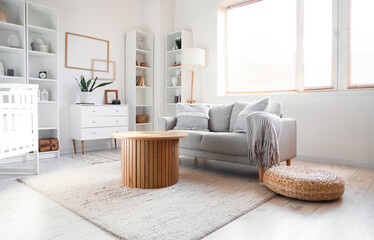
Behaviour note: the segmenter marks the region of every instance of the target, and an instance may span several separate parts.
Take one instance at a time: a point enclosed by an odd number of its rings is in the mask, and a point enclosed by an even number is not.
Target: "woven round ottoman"
[[[302,200],[315,201],[326,201],[338,199],[343,195],[345,188],[345,183],[340,177],[327,171],[310,169],[310,168],[277,166],[269,169],[264,173],[264,181],[263,181],[267,188],[281,195]]]

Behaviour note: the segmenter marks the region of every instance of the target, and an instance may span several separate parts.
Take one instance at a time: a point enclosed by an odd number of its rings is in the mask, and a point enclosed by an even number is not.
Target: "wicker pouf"
[[[338,199],[343,195],[345,188],[345,184],[342,178],[330,172],[322,170],[317,170],[299,167],[292,167],[278,166],[268,169],[264,174],[264,181],[263,181],[267,188],[281,195],[302,200],[315,201],[325,201]]]

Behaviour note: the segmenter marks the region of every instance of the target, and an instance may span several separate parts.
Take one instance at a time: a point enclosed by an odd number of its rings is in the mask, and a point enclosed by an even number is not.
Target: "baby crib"
[[[0,84],[0,161],[6,158],[20,156],[25,156],[31,153],[34,155],[34,163],[32,168],[0,168],[0,173],[31,172],[38,174],[39,172],[38,144],[38,94],[37,92],[38,86],[31,84]]]

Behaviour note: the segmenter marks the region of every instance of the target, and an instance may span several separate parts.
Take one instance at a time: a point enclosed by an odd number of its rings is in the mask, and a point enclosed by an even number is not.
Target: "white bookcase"
[[[0,83],[27,83],[26,76],[26,43],[25,28],[26,24],[25,13],[25,0],[0,0],[0,8],[2,12],[4,12],[7,17],[7,22],[0,22],[0,61],[3,61],[5,65],[5,69],[14,69],[14,76],[3,76],[3,74],[0,74]],[[15,34],[20,41],[20,48],[14,48],[8,46],[8,39],[11,34]]]
[[[27,18],[26,25],[27,53],[27,83],[39,85],[40,93],[44,88],[48,91],[49,95],[48,101],[39,101],[38,107],[39,119],[39,138],[55,138],[59,139],[59,92],[58,69],[58,15],[56,10],[31,2],[26,2],[26,14]],[[48,52],[33,51],[31,47],[31,42],[39,40],[40,39],[49,47]],[[39,152],[41,158],[59,157],[60,151],[50,151],[48,152]],[[39,79],[39,71],[47,71],[47,79]]]
[[[186,102],[188,98],[191,88],[190,86],[191,82],[191,71],[184,70],[181,66],[174,66],[175,63],[181,63],[182,57],[182,51],[183,49],[192,47],[192,33],[184,30],[179,30],[165,35],[165,116],[176,116],[176,106],[177,102],[174,96],[180,96],[179,102]],[[176,39],[181,38],[181,49],[175,49],[176,43]],[[177,86],[173,86],[171,79],[176,76],[178,80]],[[178,77],[179,73],[181,75]]]
[[[129,107],[129,131],[149,131],[153,130],[154,114],[153,87],[154,83],[153,62],[153,36],[152,34],[136,30],[134,30],[126,33],[126,103]],[[136,115],[148,115],[148,123],[136,123]],[[136,86],[136,82],[137,76],[143,76],[144,82],[143,86]],[[141,40],[143,45],[141,49],[137,48],[137,40]],[[143,62],[147,65],[144,67],[139,65]]]
[[[38,103],[38,108],[39,138],[55,138],[59,139],[59,116],[58,61],[58,15],[56,10],[31,2],[23,0],[0,0],[0,9],[7,15],[7,22],[0,22],[0,60],[4,62],[6,69],[14,69],[14,76],[0,76],[0,83],[26,83],[39,85],[40,92],[44,88],[48,91],[49,95],[48,101]],[[36,41],[39,37],[49,48],[48,52],[32,51],[31,46],[31,42]],[[8,39],[10,34],[16,34],[20,41],[20,48],[8,47]],[[46,158],[57,157],[61,154],[59,151],[39,152],[39,158]],[[47,72],[47,79],[39,79],[39,72],[43,70]]]

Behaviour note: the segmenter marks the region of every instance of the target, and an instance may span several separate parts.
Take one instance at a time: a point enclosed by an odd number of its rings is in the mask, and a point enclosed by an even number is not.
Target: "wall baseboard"
[[[344,160],[338,159],[324,158],[309,156],[301,155],[297,155],[296,159],[300,160],[304,160],[308,161],[324,163],[335,164],[346,165],[353,166],[370,168],[374,168],[374,161],[371,163],[357,161]]]

